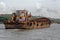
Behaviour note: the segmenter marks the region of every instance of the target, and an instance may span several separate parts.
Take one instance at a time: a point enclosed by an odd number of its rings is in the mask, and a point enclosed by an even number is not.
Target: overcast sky
[[[0,13],[7,13],[12,11],[16,9],[25,9],[31,11],[33,15],[39,15],[53,18],[60,18],[60,0],[0,0]]]

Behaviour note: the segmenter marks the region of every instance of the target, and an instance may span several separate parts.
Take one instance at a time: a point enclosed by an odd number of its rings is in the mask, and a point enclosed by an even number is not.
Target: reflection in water
[[[40,29],[27,30],[15,29],[0,29],[0,40],[60,40],[60,35],[59,37],[60,33],[60,26],[59,28],[60,24],[52,24],[50,28]],[[0,24],[0,26],[3,26],[3,24]]]

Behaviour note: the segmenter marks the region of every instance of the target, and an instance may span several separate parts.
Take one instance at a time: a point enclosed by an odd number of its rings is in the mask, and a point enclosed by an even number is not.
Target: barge
[[[10,18],[9,19],[4,21],[5,27],[5,29],[35,29],[46,28],[50,27],[51,22],[50,19],[44,17],[40,18],[36,18],[34,19],[31,14],[31,12],[29,12],[26,10],[16,10],[16,12],[11,14]]]

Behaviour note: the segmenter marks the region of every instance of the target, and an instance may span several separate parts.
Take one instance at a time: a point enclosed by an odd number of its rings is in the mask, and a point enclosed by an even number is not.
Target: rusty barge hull
[[[47,27],[46,25],[41,27],[42,26],[38,27],[40,26],[36,27],[38,26],[34,26],[32,27],[33,26],[29,27],[31,26],[21,27],[23,26],[19,27],[17,27],[21,25],[17,25],[13,24],[14,25],[9,24],[5,24],[5,29],[38,29],[45,28],[49,28],[49,24]]]
[[[50,26],[50,24],[44,24],[42,25],[41,23],[37,25],[38,24],[33,24],[32,22],[32,25],[27,25],[27,27],[25,23],[25,25],[21,24],[17,24],[13,23],[15,24],[5,23],[5,29],[38,29],[45,28],[49,28]]]

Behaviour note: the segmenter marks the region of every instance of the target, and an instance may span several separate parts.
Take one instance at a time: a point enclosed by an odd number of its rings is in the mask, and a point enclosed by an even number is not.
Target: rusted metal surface
[[[13,14],[9,20],[7,20],[4,22],[6,30],[7,29],[23,29],[21,28],[26,29],[33,29],[36,28],[34,29],[39,28],[37,29],[42,28],[46,28],[50,26],[51,22],[48,18],[38,18],[34,19],[30,18],[32,17],[31,13],[29,14],[28,15],[28,11],[24,10],[19,10],[18,12],[17,10],[15,17]],[[17,15],[18,14],[20,15]],[[14,20],[14,18],[15,18],[15,19]],[[16,19],[18,20],[15,20]]]

